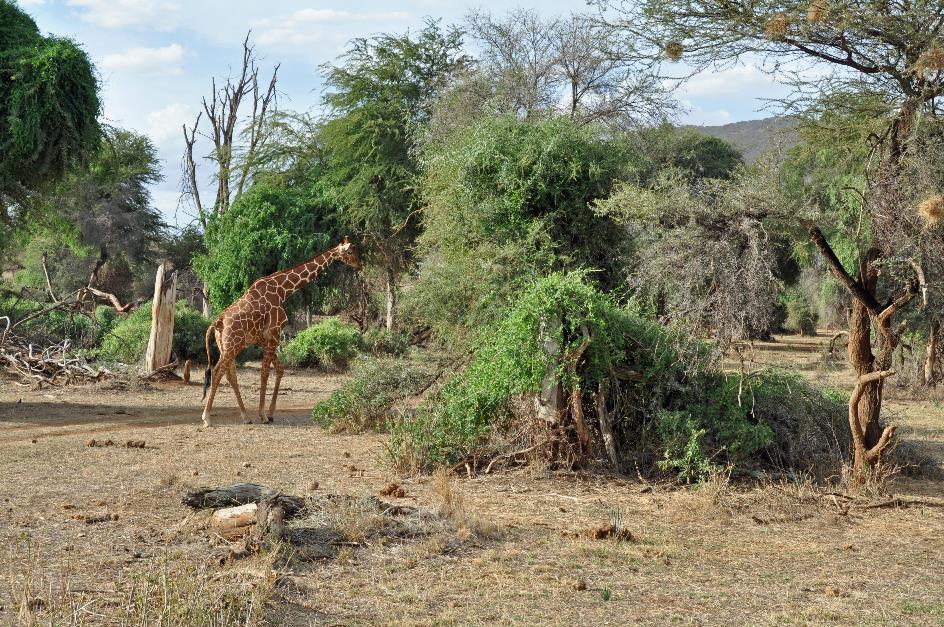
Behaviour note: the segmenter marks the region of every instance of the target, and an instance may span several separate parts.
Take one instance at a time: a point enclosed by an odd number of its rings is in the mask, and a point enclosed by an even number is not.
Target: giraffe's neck
[[[304,263],[274,274],[268,278],[275,281],[280,292],[284,293],[283,299],[286,299],[296,292],[309,284],[326,268],[340,258],[341,254],[338,246],[317,255]]]

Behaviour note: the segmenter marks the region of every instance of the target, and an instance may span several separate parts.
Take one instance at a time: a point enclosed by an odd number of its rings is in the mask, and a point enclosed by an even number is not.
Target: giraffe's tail
[[[216,329],[217,321],[215,321],[209,325],[205,337],[205,346],[207,357],[207,363],[208,365],[205,371],[204,377],[203,398],[205,399],[208,391],[211,385],[212,373],[212,359],[210,351],[210,340]]]

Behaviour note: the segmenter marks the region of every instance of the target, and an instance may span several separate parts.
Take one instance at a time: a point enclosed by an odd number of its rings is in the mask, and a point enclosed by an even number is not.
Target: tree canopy
[[[32,19],[9,0],[0,0],[0,209],[9,220],[12,203],[21,203],[29,191],[46,182],[60,176],[91,153],[97,145],[99,137],[98,116],[101,106],[98,94],[99,85],[92,65],[86,53],[75,43],[67,39],[42,36]]]

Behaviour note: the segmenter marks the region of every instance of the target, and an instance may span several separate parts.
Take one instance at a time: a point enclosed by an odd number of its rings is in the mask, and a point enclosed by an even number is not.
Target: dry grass
[[[94,388],[33,392],[10,387],[0,393],[0,623],[133,624],[477,624],[728,623],[748,617],[753,624],[934,624],[942,622],[944,508],[930,506],[859,508],[800,477],[750,483],[728,482],[723,474],[693,489],[587,474],[503,470],[471,479],[443,472],[429,477],[398,477],[383,463],[384,435],[334,435],[310,426],[307,417],[314,399],[324,397],[339,379],[290,373],[283,382],[290,391],[273,427],[234,425],[199,431],[199,388],[163,386],[132,392],[99,391]],[[210,558],[220,549],[209,542],[206,513],[192,513],[178,503],[181,490],[198,485],[224,485],[241,481],[264,483],[294,494],[356,495],[328,504],[311,519],[291,522],[290,532],[318,535],[311,544],[292,543],[274,554],[255,555],[220,566]],[[888,416],[911,424],[904,436],[939,462],[944,458],[944,407],[931,399],[888,401]],[[757,344],[756,358],[770,365],[791,365],[833,386],[848,385],[850,372],[816,367],[822,337]],[[940,481],[901,475],[888,478],[884,489],[898,496],[942,503]],[[378,514],[369,498],[395,479],[407,495],[389,502],[416,509],[412,515]],[[146,439],[146,449],[88,448],[84,443],[90,438]],[[609,522],[629,532],[633,541],[594,539],[580,532]],[[235,415],[230,394],[223,390],[221,415]],[[74,517],[117,514],[95,525]],[[241,383],[252,385],[253,373],[240,371]]]

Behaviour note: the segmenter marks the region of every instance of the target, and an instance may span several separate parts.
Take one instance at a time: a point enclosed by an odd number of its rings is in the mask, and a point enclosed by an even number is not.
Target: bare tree
[[[510,111],[527,118],[552,112],[564,112],[580,122],[603,122],[621,127],[664,118],[675,106],[670,91],[662,81],[648,71],[632,48],[615,28],[588,15],[574,14],[567,17],[543,18],[535,10],[517,9],[500,18],[481,11],[473,11],[467,17],[469,36],[479,46],[479,72],[486,76],[494,108],[500,112]]]
[[[248,33],[244,41],[241,68],[238,75],[227,77],[223,86],[218,86],[216,78],[212,78],[211,95],[202,99],[202,109],[192,126],[182,125],[185,142],[183,194],[192,200],[200,224],[205,231],[212,216],[225,213],[251,183],[261,153],[266,141],[267,118],[275,109],[277,97],[277,80],[279,65],[275,65],[267,86],[260,84],[256,54]],[[209,177],[214,190],[213,205],[205,205],[200,192],[201,178],[195,153],[199,139],[212,141],[212,152],[202,160],[210,165]],[[210,316],[208,293],[204,284],[203,291],[204,314]],[[203,131],[200,126],[204,115],[210,126],[209,131]],[[246,114],[246,105],[252,109]]]

